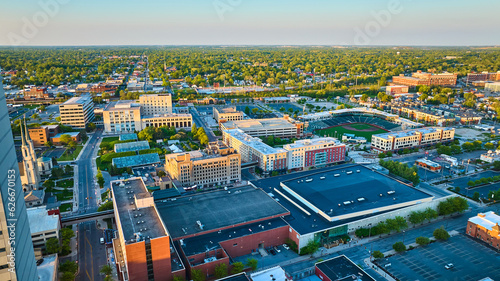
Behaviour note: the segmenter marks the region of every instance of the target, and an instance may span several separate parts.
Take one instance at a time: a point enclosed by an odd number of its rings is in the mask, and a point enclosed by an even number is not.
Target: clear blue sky
[[[500,23],[500,0],[358,0],[342,1],[336,0],[310,0],[306,1],[286,0],[151,0],[147,1],[115,0],[22,0],[14,1],[0,0],[0,45],[212,45],[422,45],[500,45],[499,27]],[[48,9],[43,3],[51,3]]]

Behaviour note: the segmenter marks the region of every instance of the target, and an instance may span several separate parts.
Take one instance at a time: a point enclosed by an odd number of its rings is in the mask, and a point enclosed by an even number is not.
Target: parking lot
[[[468,182],[470,181],[474,181],[482,178],[486,178],[495,176],[500,175],[500,173],[499,172],[491,171],[486,171],[475,174],[471,174],[465,177],[457,178],[459,179],[454,179],[452,182],[452,186],[458,186],[462,188],[464,188],[468,187]]]
[[[256,259],[258,262],[258,267],[260,268],[267,267],[271,265],[279,264],[299,256],[298,254],[289,249],[285,249],[282,245],[275,247],[281,252],[277,252],[273,249],[275,254],[272,254],[270,250],[267,250],[267,256],[262,256],[257,252],[247,255],[234,258],[235,261],[239,261],[245,263],[249,259]]]
[[[485,246],[464,235],[457,235],[444,242],[436,242],[424,247],[419,247],[413,250],[384,259],[379,263],[383,267],[389,263],[391,264],[385,268],[393,275],[400,280],[479,280],[486,277],[490,277],[494,280],[500,280],[500,268],[498,265],[500,261],[500,253],[496,252],[492,249]],[[454,264],[452,269],[446,269],[444,266],[450,263]]]
[[[302,108],[296,106],[296,105],[288,103],[281,103],[277,104],[266,104],[270,107],[278,111],[280,111],[280,108],[283,107],[285,108],[285,113],[289,113],[289,108],[291,108],[294,110],[292,111],[297,111],[302,112]]]
[[[53,150],[47,151],[44,155],[45,157],[54,158],[60,158],[63,154],[65,152],[66,148],[54,148]]]

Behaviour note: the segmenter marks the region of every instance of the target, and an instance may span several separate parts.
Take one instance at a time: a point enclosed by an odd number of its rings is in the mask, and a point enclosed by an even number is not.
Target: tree
[[[374,250],[372,254],[375,259],[377,259],[384,258],[384,254],[380,251],[376,250],[375,252]]]
[[[368,100],[369,96],[367,94],[363,94],[360,99],[361,101],[366,102]]]
[[[252,114],[254,114],[254,115],[260,110],[257,108],[253,108],[252,110]]]
[[[450,236],[448,232],[442,227],[434,230],[433,235],[437,240],[447,240]]]
[[[74,231],[71,229],[65,227],[60,229],[62,230],[60,231],[61,235],[61,239],[64,240],[68,240],[74,237],[75,235]]]
[[[60,264],[59,269],[62,272],[68,272],[74,274],[72,275],[76,274],[76,273],[78,269],[78,264],[73,261],[65,261],[65,262]]]
[[[106,278],[111,277],[112,273],[112,269],[110,265],[106,264],[107,265],[103,265],[100,270],[100,273],[104,275],[106,281]],[[110,278],[109,280],[111,280]]]
[[[256,270],[258,265],[258,261],[256,259],[252,258],[248,258],[246,262],[246,265],[252,269],[252,271],[255,271]]]
[[[46,243],[46,249],[49,255],[50,254],[58,253],[61,251],[61,247],[58,239],[54,237],[53,238],[49,238]]]
[[[185,281],[185,278],[179,275],[174,275],[173,277],[173,281]]]
[[[429,222],[433,219],[437,218],[438,216],[438,215],[437,211],[431,208],[428,208],[424,210],[424,213],[425,219],[429,221]]]
[[[430,239],[427,237],[426,237],[421,236],[416,238],[416,243],[419,245],[424,246],[429,244],[430,243]]]
[[[158,177],[162,177],[166,176],[166,172],[162,170],[161,169],[158,173]]]
[[[418,224],[423,222],[425,219],[425,214],[422,212],[416,211],[412,211],[409,215],[409,219],[410,223],[414,224]]]
[[[191,134],[192,132],[193,136],[197,134],[195,133],[197,133],[198,129],[195,123],[193,122],[191,130]]]
[[[97,182],[100,188],[102,189],[104,186],[105,180],[100,170],[98,170],[98,172],[96,176]]]
[[[392,246],[395,251],[399,253],[399,252],[403,252],[406,251],[406,247],[404,243],[402,242],[397,242]]]
[[[281,111],[279,112],[284,112],[286,110],[283,106],[279,109]]]
[[[225,277],[228,275],[228,269],[226,264],[225,263],[221,263],[217,265],[216,264],[215,271],[215,278],[218,279]]]
[[[475,185],[474,181],[470,180],[471,181],[467,181],[469,182],[467,183],[469,187],[471,187]]]
[[[205,281],[206,279],[205,275],[203,274],[201,270],[197,269],[192,269],[191,272],[191,279],[194,281]]]
[[[53,146],[53,143],[51,141],[47,141],[47,143],[46,141],[44,145],[49,148]]]
[[[73,281],[75,279],[75,275],[70,272],[64,272],[60,280],[63,281]]]
[[[479,201],[480,195],[480,193],[478,192],[474,192],[472,199],[476,201]]]
[[[484,147],[485,149],[489,150],[493,150],[495,147],[496,146],[492,143],[489,142],[485,144]]]
[[[397,228],[396,230],[399,232],[400,230],[408,228],[408,226],[407,222],[404,218],[400,216],[396,216],[394,220],[396,224]]]
[[[232,264],[231,274],[237,274],[243,271],[244,267],[244,264],[241,262],[236,262]]]
[[[62,134],[64,135],[61,135],[59,139],[60,143],[68,145],[72,140],[71,136],[67,134]]]
[[[65,165],[64,168],[64,173],[67,174],[71,174],[73,171],[73,167],[69,165]]]
[[[244,113],[247,115],[251,114],[250,113],[250,109],[247,105],[244,110]]]

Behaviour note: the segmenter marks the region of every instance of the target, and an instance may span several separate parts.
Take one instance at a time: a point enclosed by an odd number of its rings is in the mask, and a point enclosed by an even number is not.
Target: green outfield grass
[[[371,128],[373,128],[377,130],[367,132],[357,131],[351,130],[344,127],[346,126],[340,126],[327,129],[319,130],[315,130],[315,134],[319,136],[327,136],[336,137],[341,140],[343,133],[355,134],[357,136],[366,138],[369,143],[371,140],[371,136],[375,134],[386,133],[387,131],[378,128],[367,124],[357,123],[359,124],[350,124],[349,126],[356,129],[361,130],[365,130]]]

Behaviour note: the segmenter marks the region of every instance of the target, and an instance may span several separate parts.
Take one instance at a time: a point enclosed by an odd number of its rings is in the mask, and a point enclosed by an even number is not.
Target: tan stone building
[[[147,95],[141,95],[139,98],[139,104],[141,105],[142,109],[144,115],[169,114],[173,113],[172,112],[172,98],[170,94],[149,94]]]
[[[195,185],[198,187],[208,187],[220,185],[225,185],[241,181],[241,156],[232,148],[230,148],[221,142],[211,142],[205,151],[198,151],[170,154],[166,155],[165,169],[173,179],[179,182],[182,186],[191,187]]]
[[[219,124],[222,122],[232,121],[243,120],[243,112],[236,110],[236,107],[218,108],[214,107],[213,110],[213,116],[214,118],[217,122]]]
[[[85,128],[87,124],[93,121],[94,117],[94,104],[91,96],[87,96],[74,97],[59,106],[60,115],[62,124],[70,126],[76,128]]]
[[[403,131],[386,133],[374,135],[372,136],[371,145],[372,149],[379,152],[396,151],[400,150],[426,146],[453,141],[454,138],[455,128],[450,128],[428,127],[418,129]]]

